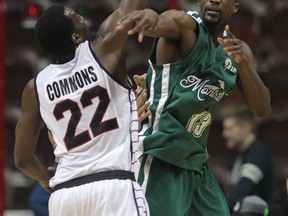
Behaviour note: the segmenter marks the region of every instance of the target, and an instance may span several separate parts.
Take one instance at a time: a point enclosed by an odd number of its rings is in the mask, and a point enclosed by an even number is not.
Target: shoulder
[[[268,162],[272,154],[271,150],[267,144],[262,141],[258,139],[256,139],[247,150],[247,157],[249,158],[253,158],[253,160],[265,161]],[[257,157],[254,156],[258,155],[257,156]]]
[[[270,150],[266,143],[259,139],[257,139],[252,143],[251,147],[256,150],[260,150],[260,149],[268,151]]]
[[[168,17],[172,19],[181,27],[188,28],[195,31],[196,29],[197,24],[196,21],[198,19],[195,19],[193,11],[192,13],[181,10],[177,10],[171,9],[173,10],[169,10],[162,13],[161,15]]]
[[[21,101],[22,107],[22,111],[28,112],[31,113],[38,109],[38,105],[37,94],[35,87],[35,80],[33,77],[27,84],[22,93],[22,103]]]
[[[201,24],[203,22],[198,12],[196,11],[188,11],[187,14],[188,15],[192,17],[197,23]]]
[[[30,80],[27,84],[23,91],[23,95],[25,96],[26,95],[30,96],[29,95],[33,96],[31,95],[35,95],[35,80],[34,78]]]
[[[22,102],[33,103],[35,103],[37,94],[36,91],[35,87],[36,87],[35,83],[35,79],[34,78],[30,80],[27,84],[23,91],[22,96]]]

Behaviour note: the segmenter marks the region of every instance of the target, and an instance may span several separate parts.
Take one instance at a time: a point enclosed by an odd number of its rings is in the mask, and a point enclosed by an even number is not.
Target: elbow
[[[253,111],[252,111],[255,116],[262,118],[268,116],[270,113],[272,108],[271,107],[270,103],[265,104],[267,105],[261,106],[256,110],[256,109]]]
[[[24,158],[20,156],[20,157],[14,154],[14,163],[16,168],[21,171],[21,170],[25,169],[28,165],[28,163],[27,159]]]
[[[257,99],[255,104],[255,100],[253,104],[254,104],[253,106],[251,102],[251,106],[250,109],[252,113],[256,116],[261,118],[264,117],[268,116],[271,112],[272,108],[271,107],[271,96],[269,90],[264,97],[260,97],[263,99],[258,100]]]
[[[269,104],[266,109],[265,115],[262,117],[267,116],[271,113],[272,109],[270,103]]]
[[[26,166],[26,165],[25,161],[24,161],[20,159],[16,159],[18,158],[14,157],[14,163],[17,169],[20,170],[24,169]]]
[[[262,118],[267,117],[265,116],[269,116],[267,115],[272,111],[263,111],[259,112],[255,113],[254,112],[255,116]]]

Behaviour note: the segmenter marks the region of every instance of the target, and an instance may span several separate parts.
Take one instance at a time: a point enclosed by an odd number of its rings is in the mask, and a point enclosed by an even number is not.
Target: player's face
[[[90,35],[87,24],[86,23],[83,17],[76,13],[73,9],[66,7],[65,10],[65,15],[70,17],[72,20],[74,24],[75,29],[75,33],[76,33],[80,36],[81,36],[83,40],[82,41],[88,40]]]
[[[237,124],[235,119],[231,117],[232,118],[228,117],[230,118],[225,118],[223,121],[223,128],[222,135],[223,137],[226,141],[226,145],[227,149],[232,150],[240,150],[242,145],[243,145],[245,137],[247,136],[246,133],[246,131],[244,127],[238,124]]]
[[[206,26],[215,26],[219,25],[219,27],[222,27],[229,23],[230,18],[232,14],[237,12],[239,6],[240,5],[234,1],[236,0],[198,0],[198,3],[200,7],[200,11],[201,17],[204,22]]]

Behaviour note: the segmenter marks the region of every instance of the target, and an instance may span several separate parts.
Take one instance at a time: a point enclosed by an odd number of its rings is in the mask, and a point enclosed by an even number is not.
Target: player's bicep
[[[174,28],[175,33],[173,34],[178,36],[177,37],[181,51],[181,55],[184,59],[186,56],[193,48],[197,38],[196,32],[197,26],[196,21],[189,15],[184,11],[180,11],[170,10],[171,11],[164,12],[163,15],[168,16],[174,20],[178,28]]]

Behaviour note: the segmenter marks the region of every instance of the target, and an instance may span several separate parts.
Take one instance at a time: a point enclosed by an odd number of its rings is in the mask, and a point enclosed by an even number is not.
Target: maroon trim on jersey
[[[135,204],[137,211],[138,216],[140,216],[139,208],[136,197],[135,190],[136,190],[132,182],[131,185],[133,189],[133,195]]]
[[[88,42],[90,51],[93,56],[95,60],[105,72],[108,76],[120,85],[126,89],[132,89],[133,86],[131,81],[132,80],[128,79],[128,82],[130,86],[127,86],[125,85],[116,78],[110,74],[102,64],[96,55],[92,48],[92,45],[90,41]]]

